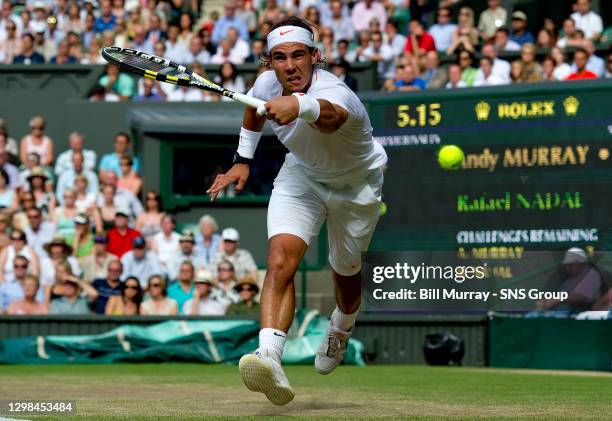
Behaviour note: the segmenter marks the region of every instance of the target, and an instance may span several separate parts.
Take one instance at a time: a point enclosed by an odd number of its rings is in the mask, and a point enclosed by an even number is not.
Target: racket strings
[[[176,67],[172,66],[166,66],[165,63],[157,63],[153,61],[136,56],[120,54],[115,56],[120,62],[125,64],[145,70],[149,70],[154,71],[160,74],[168,76],[179,76],[186,75],[186,73],[179,71]]]

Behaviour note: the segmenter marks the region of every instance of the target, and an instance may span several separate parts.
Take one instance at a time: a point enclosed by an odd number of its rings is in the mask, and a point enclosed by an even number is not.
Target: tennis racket
[[[117,65],[123,70],[146,78],[181,86],[191,87],[201,89],[227,97],[257,109],[258,114],[262,116],[266,114],[265,105],[264,101],[226,89],[206,79],[183,66],[161,57],[132,49],[116,47],[102,48],[102,55],[104,59],[113,64]]]

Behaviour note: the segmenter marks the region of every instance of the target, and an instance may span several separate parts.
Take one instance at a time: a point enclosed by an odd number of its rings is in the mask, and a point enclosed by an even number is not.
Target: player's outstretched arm
[[[314,127],[323,133],[329,134],[334,132],[340,128],[348,118],[348,111],[339,105],[333,104],[327,100],[323,99],[317,99],[301,95],[299,96],[295,95],[277,97],[266,103],[267,118],[274,121],[280,125],[285,125],[290,123],[299,117],[307,121]]]
[[[229,185],[236,182],[236,191],[239,192],[243,189],[245,184],[248,179],[250,170],[248,163],[235,163],[229,171],[223,174],[217,175],[211,186],[206,192],[211,196],[211,201],[215,201],[219,193]],[[247,107],[244,112],[242,128],[252,132],[260,133],[262,130],[265,123],[265,118],[259,116],[254,108]]]

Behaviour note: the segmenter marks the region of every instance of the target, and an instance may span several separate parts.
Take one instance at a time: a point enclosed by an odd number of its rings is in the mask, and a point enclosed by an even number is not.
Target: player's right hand
[[[298,118],[299,112],[299,103],[296,97],[292,95],[287,96],[281,96],[274,98],[266,103],[265,106],[267,112],[265,117],[269,120],[272,120],[280,125],[286,125]]]
[[[211,202],[215,201],[219,193],[230,184],[236,183],[236,192],[241,192],[249,176],[249,165],[245,164],[237,164],[239,163],[233,165],[231,169],[226,173],[217,175],[211,187],[206,191],[211,197]]]

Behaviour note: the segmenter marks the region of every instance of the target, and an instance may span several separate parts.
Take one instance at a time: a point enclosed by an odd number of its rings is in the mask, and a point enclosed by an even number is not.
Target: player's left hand
[[[299,112],[299,103],[296,97],[290,95],[288,96],[279,96],[269,101],[264,105],[267,111],[266,118],[275,122],[280,125],[286,125],[298,118]]]
[[[236,183],[236,192],[240,192],[243,188],[249,176],[250,168],[249,170],[249,165],[235,163],[227,173],[217,175],[213,183],[207,192],[211,197],[211,202],[216,200],[219,193],[231,183]]]

